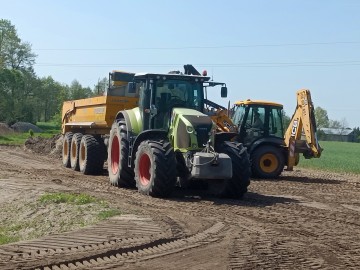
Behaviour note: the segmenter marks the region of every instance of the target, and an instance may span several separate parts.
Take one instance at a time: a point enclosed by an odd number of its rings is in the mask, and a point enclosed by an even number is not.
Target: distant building
[[[346,128],[339,128],[341,129],[335,128],[321,128],[319,129],[318,130],[319,134],[319,138],[320,140],[329,141],[337,141],[350,142],[354,142],[355,140],[355,136],[353,130],[354,129]]]

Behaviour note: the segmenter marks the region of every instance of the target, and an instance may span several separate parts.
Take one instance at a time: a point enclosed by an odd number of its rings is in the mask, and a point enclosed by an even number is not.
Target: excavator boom
[[[304,157],[308,159],[311,158],[319,158],[323,149],[320,146],[317,138],[316,131],[316,124],[314,112],[314,108],[311,97],[310,91],[307,89],[302,89],[297,92],[297,105],[294,113],[292,117],[289,125],[285,134],[285,143],[289,150],[288,153],[288,161],[287,170],[292,170],[293,166],[297,165],[299,158],[299,153],[303,153]]]

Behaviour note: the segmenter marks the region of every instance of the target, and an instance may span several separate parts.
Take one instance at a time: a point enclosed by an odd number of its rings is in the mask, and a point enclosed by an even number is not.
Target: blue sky
[[[76,78],[83,86],[93,87],[100,78],[105,77],[113,69],[135,72],[165,72],[182,69],[183,64],[192,64],[199,70],[206,69],[213,79],[227,83],[229,92],[228,99],[220,99],[220,92],[210,92],[208,98],[225,106],[229,100],[262,99],[283,103],[287,115],[292,115],[296,105],[296,91],[301,88],[307,88],[311,90],[314,105],[324,108],[332,120],[346,121],[351,128],[360,126],[360,75],[360,1],[309,0],[295,1],[290,0],[214,1],[166,1],[154,0],[122,1],[68,0],[56,1],[34,0],[30,1],[10,0],[0,0],[0,18],[7,19],[15,26],[22,40],[30,42],[33,50],[37,55],[35,70],[40,77],[51,75],[57,81],[68,84]]]

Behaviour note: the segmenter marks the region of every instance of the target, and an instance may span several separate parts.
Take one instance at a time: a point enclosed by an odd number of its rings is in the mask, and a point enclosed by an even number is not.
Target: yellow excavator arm
[[[294,113],[292,117],[289,125],[285,134],[285,143],[288,148],[288,157],[287,170],[292,170],[294,166],[296,166],[299,160],[299,153],[303,153],[305,158],[319,158],[323,149],[319,145],[316,133],[316,124],[314,112],[314,107],[311,98],[310,90],[306,89],[302,89],[297,92],[297,105]]]
[[[205,107],[205,113],[209,115],[214,123],[217,125],[217,131],[220,132],[237,132],[237,127],[232,121],[228,115],[228,109],[216,103],[206,99],[205,101],[204,99]]]

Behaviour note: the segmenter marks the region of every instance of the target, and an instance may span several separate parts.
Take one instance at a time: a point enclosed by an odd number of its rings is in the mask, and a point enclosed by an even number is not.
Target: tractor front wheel
[[[142,142],[138,147],[135,160],[135,175],[136,185],[140,193],[156,197],[165,197],[169,196],[175,185],[176,181],[176,163],[175,154],[171,145],[168,141],[158,141],[148,140]]]
[[[232,178],[225,180],[215,180],[210,182],[210,193],[214,193],[218,197],[241,199],[247,191],[247,189],[250,183],[250,162],[248,154],[245,147],[240,143],[236,143],[225,141],[219,148],[219,152],[226,154],[231,158],[232,166]]]

